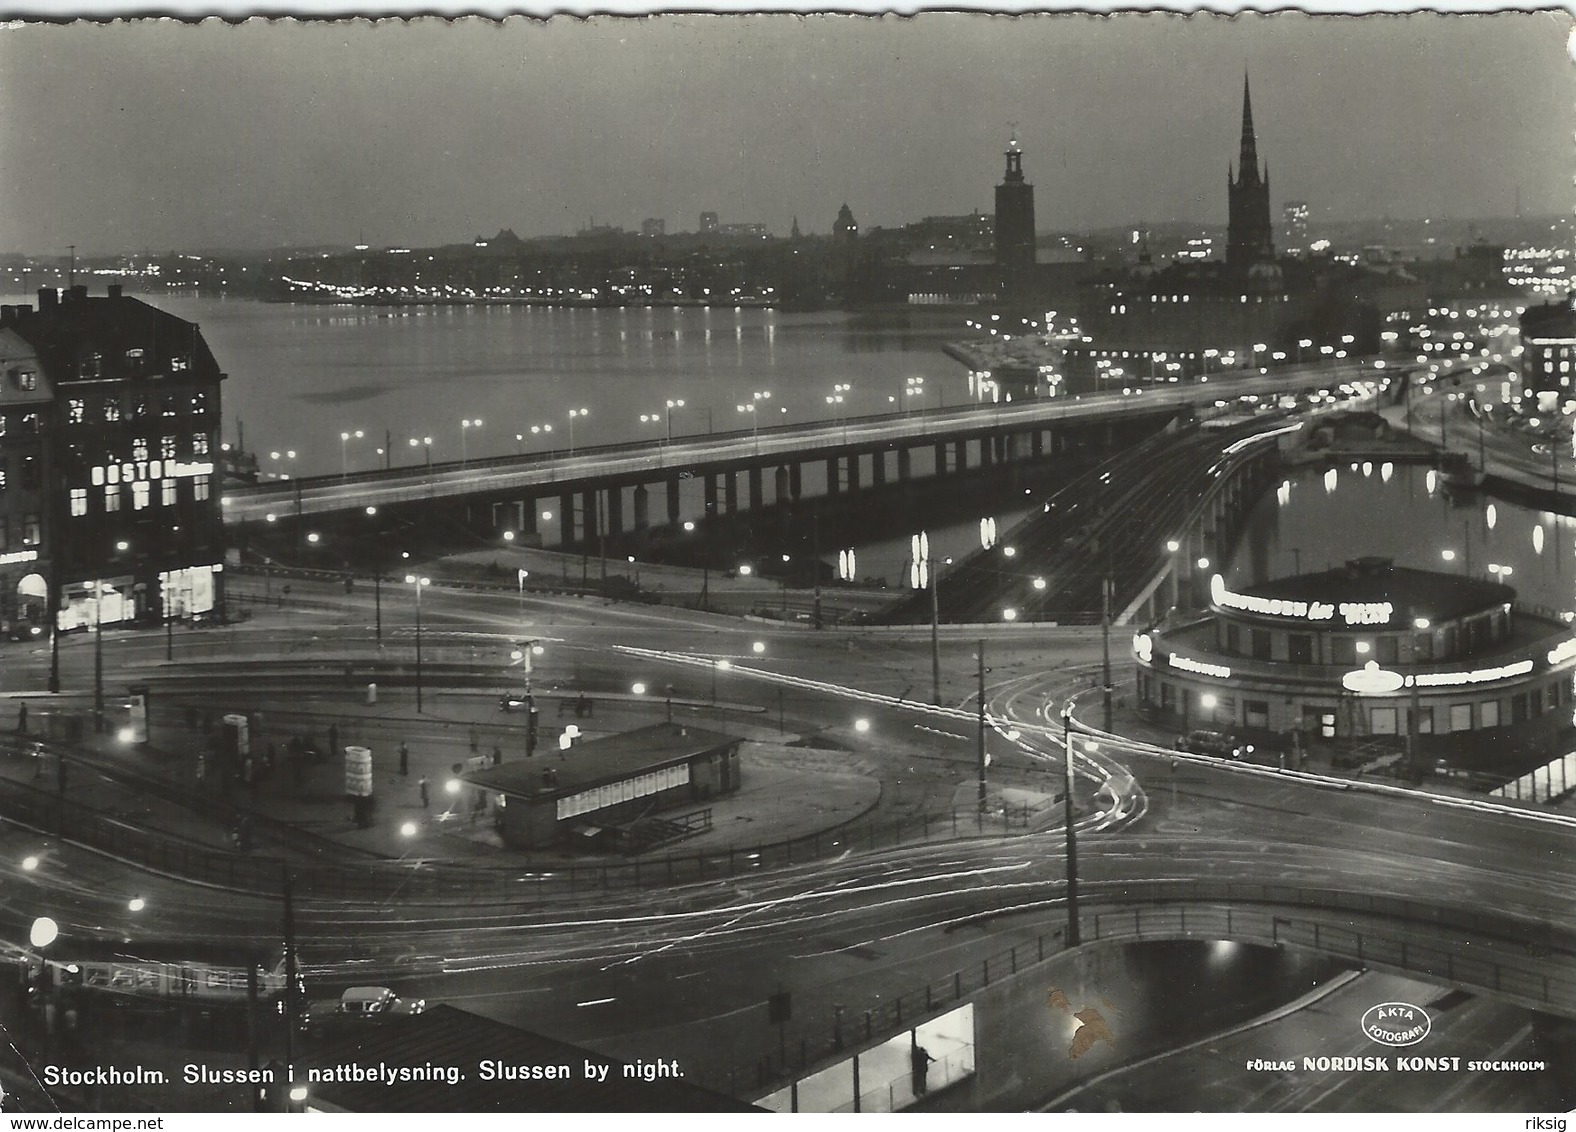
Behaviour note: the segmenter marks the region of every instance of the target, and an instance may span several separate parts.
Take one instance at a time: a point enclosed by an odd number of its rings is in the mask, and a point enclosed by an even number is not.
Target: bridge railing
[[[1096,886],[1080,892],[1091,904],[1080,918],[1080,944],[1184,939],[1227,940],[1313,950],[1354,964],[1415,973],[1505,997],[1525,1005],[1576,1018],[1576,940],[1562,931],[1558,945],[1529,943],[1528,927],[1543,935],[1553,930],[1541,922],[1356,893],[1289,886],[1183,881],[1159,881]],[[871,986],[869,1004],[830,1004],[826,994],[798,991],[800,1000],[816,999],[818,1008],[783,1035],[766,1026],[754,1060],[707,1072],[699,1066],[693,1075],[736,1096],[758,1098],[971,1000],[997,983],[1019,976],[1067,952],[1063,927],[1056,927],[893,996],[889,987]],[[1309,913],[1309,908],[1347,918],[1333,923]]]

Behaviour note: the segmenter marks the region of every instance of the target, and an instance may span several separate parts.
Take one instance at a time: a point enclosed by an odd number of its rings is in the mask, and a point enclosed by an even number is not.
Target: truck
[[[331,1030],[381,1024],[397,1019],[410,1017],[424,1013],[426,1000],[402,998],[389,988],[378,986],[356,986],[345,989],[338,999],[311,1001],[301,1027],[311,1033],[322,1035]]]

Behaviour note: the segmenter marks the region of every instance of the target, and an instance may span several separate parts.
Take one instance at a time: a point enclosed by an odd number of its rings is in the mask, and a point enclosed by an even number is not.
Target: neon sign
[[[1262,615],[1318,622],[1334,621],[1337,611],[1346,625],[1387,625],[1395,614],[1392,602],[1343,602],[1338,604],[1326,602],[1263,597],[1237,593],[1227,589],[1221,576],[1217,574],[1211,578],[1211,597],[1216,605]]]

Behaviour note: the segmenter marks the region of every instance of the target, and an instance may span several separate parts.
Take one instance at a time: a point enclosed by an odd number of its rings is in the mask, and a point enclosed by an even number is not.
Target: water
[[[1270,492],[1255,506],[1230,566],[1227,584],[1246,586],[1265,579],[1340,566],[1346,559],[1369,555],[1393,558],[1399,566],[1500,577],[1518,591],[1519,600],[1559,611],[1576,610],[1576,520],[1485,496],[1450,496],[1438,485],[1437,474],[1424,467],[1373,462],[1322,470],[1306,470],[1287,477],[1284,487]]]
[[[147,300],[197,324],[229,379],[223,389],[226,440],[235,441],[235,421],[244,421],[245,446],[261,455],[263,470],[299,476],[382,467],[377,451],[390,436],[395,467],[422,463],[428,437],[434,462],[569,448],[600,444],[662,437],[669,424],[667,400],[685,401],[670,414],[674,436],[891,412],[895,397],[916,408],[963,403],[967,383],[964,369],[939,349],[954,330],[870,329],[839,313],[790,314],[753,308],[323,307],[160,294]],[[924,377],[924,396],[903,398],[910,377]],[[826,403],[837,385],[849,385],[839,406]],[[590,410],[571,424],[570,409]]]

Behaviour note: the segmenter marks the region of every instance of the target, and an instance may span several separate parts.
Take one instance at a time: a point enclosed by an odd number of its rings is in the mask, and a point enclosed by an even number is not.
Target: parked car
[[[373,986],[359,986],[346,989],[338,999],[310,1003],[303,1027],[314,1033],[321,1034],[331,1029],[380,1023],[424,1013],[426,1005],[425,999],[402,999],[387,987]]]
[[[1241,743],[1236,737],[1226,733],[1208,730],[1194,730],[1176,740],[1175,749],[1195,754],[1234,759],[1244,759],[1250,756],[1254,749],[1253,745]]]

